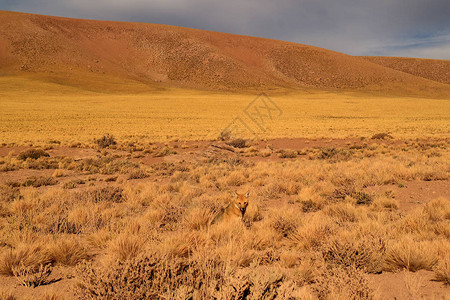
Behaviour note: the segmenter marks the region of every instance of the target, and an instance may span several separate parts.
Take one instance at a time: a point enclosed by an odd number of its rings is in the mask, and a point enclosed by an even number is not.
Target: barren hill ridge
[[[138,23],[84,20],[0,11],[0,74],[28,75],[42,77],[56,82],[84,87],[112,88],[132,81],[142,83],[151,87],[185,87],[203,89],[238,90],[249,90],[279,87],[291,89],[302,88],[366,90],[383,92],[398,91],[409,93],[433,93],[437,95],[449,95],[450,85],[438,76],[424,76],[420,71],[408,72],[404,69],[375,59],[352,56],[316,47],[288,42],[163,25]]]

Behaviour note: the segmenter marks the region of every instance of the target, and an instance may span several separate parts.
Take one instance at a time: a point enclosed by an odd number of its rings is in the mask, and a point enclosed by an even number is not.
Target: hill
[[[212,90],[226,90],[237,91],[279,88],[296,89],[302,88],[327,89],[338,89],[432,96],[446,96],[450,94],[450,86],[390,68],[368,60],[316,47],[288,42],[163,25],[138,23],[84,20],[0,11],[0,74],[34,76],[44,80],[100,91],[127,90],[137,83],[147,89],[179,87]]]
[[[425,59],[415,58],[389,57],[372,57],[368,56],[366,57],[362,57],[369,61],[392,69],[400,71],[431,80],[447,84],[450,84],[450,61],[448,60]]]

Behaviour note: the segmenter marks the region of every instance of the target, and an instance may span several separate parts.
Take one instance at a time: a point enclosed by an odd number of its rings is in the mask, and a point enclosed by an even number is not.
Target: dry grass
[[[131,135],[147,142],[172,140],[177,138],[182,140],[215,139],[235,116],[240,114],[256,95],[248,94],[212,93],[179,89],[172,89],[163,93],[158,92],[135,94],[100,94],[31,79],[2,76],[0,83],[4,88],[0,104],[4,117],[0,121],[0,140],[10,143],[25,143],[29,140],[38,144],[42,141],[57,140],[63,145],[72,145],[76,147],[86,144],[92,144],[95,139],[99,139],[99,133],[109,132],[117,142],[127,140]],[[388,132],[396,138],[407,137],[441,136],[448,133],[449,127],[447,120],[450,109],[448,101],[422,98],[397,98],[366,95],[362,97],[341,93],[335,94],[316,91],[311,93],[295,92],[288,93],[274,92],[270,96],[283,111],[282,119],[270,123],[271,132],[263,132],[265,138],[286,137],[326,137],[371,136],[378,132]],[[102,147],[112,143],[106,135],[105,142],[100,138]],[[65,99],[64,103],[58,102],[61,97]],[[251,138],[250,134],[239,138]],[[21,88],[11,89],[19,84]],[[384,111],[381,117],[379,110]],[[153,120],[147,123],[142,120]]]
[[[35,168],[11,154],[2,158],[19,171],[52,174],[56,169],[64,173],[53,186],[22,185],[22,180],[0,185],[0,273],[5,276],[15,276],[28,286],[46,283],[51,265],[75,275],[77,283],[77,296],[83,299],[97,298],[120,299],[160,298],[273,299],[372,299],[374,295],[367,280],[367,274],[403,270],[433,270],[438,280],[448,283],[448,266],[450,205],[448,199],[436,198],[409,211],[402,210],[403,202],[392,193],[368,192],[367,187],[386,185],[391,186],[425,180],[448,180],[449,148],[437,142],[425,144],[412,142],[398,147],[383,144],[352,149],[309,148],[294,158],[287,159],[256,157],[247,158],[245,151],[226,157],[176,161],[173,157],[149,166],[136,162],[131,153],[111,148],[94,158],[42,157],[36,160],[45,165],[51,161],[55,169]],[[233,189],[241,192],[251,191],[249,205],[243,221],[209,225],[215,214],[230,201]],[[166,145],[152,146],[153,150],[146,157],[165,149]],[[114,146],[120,149],[131,145],[118,143]],[[145,145],[133,142],[136,149]],[[417,285],[411,280],[411,291]]]
[[[436,279],[443,282],[448,285],[450,285],[450,257],[447,256],[438,263],[434,270],[436,275]]]

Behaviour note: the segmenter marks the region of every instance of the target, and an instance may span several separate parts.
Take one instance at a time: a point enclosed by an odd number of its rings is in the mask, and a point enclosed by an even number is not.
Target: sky
[[[393,56],[450,59],[450,0],[220,0],[64,0],[0,0],[0,10],[17,11],[58,16],[89,19],[142,22],[172,25],[246,35],[277,39],[317,46],[352,55]]]

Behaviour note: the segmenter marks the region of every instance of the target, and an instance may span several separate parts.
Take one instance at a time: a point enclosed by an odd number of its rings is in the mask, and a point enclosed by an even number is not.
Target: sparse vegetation
[[[114,136],[108,133],[102,137],[98,139],[95,139],[94,142],[101,148],[107,148],[111,146],[113,146],[117,144],[116,140]]]
[[[66,277],[75,277],[76,296],[82,299],[99,298],[215,298],[221,299],[246,298],[369,299],[375,297],[373,286],[367,278],[386,272],[415,272],[422,270],[433,272],[436,279],[448,285],[448,266],[450,203],[444,197],[409,203],[402,196],[413,184],[443,184],[449,177],[447,165],[450,148],[436,142],[385,145],[383,141],[377,141],[367,147],[337,146],[324,147],[308,146],[301,150],[285,150],[281,147],[265,146],[274,156],[259,155],[257,141],[245,149],[203,151],[201,143],[187,152],[175,153],[176,144],[151,145],[152,152],[138,157],[123,151],[131,144],[126,140],[126,145],[116,144],[115,149],[99,150],[95,144],[81,150],[95,155],[75,159],[68,156],[43,157],[22,160],[13,155],[0,158],[14,169],[28,175],[13,177],[0,184],[0,274],[16,279],[17,285],[51,287],[56,269]],[[232,190],[251,191],[250,201],[243,221],[209,225],[216,214],[230,199]],[[133,141],[133,149],[144,147]],[[163,152],[162,159],[151,156]],[[143,164],[147,159],[156,160],[150,164]],[[405,203],[413,208],[405,210]]]
[[[50,156],[48,153],[41,149],[29,149],[18,154],[17,158],[20,160],[33,159],[38,159],[41,157],[48,157]]]

